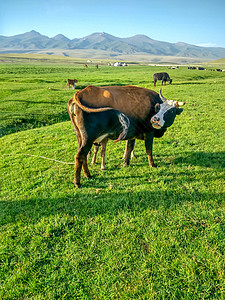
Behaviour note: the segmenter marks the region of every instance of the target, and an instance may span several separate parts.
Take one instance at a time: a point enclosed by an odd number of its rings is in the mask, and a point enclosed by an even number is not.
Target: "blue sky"
[[[120,0],[67,0],[8,0],[0,2],[0,35],[9,36],[19,34],[33,30],[37,31],[44,35],[52,37],[60,33],[71,39],[83,37],[95,32],[106,32],[118,37],[127,37],[139,34],[144,34],[153,39],[175,43],[180,41],[192,44],[208,46],[220,46],[225,47],[225,0],[184,0]]]

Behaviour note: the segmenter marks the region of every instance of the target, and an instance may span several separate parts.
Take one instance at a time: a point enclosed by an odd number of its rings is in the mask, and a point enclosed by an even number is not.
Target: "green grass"
[[[167,69],[162,67],[132,66],[125,68],[112,68],[102,65],[98,71],[93,67],[86,70],[81,65],[75,64],[32,62],[26,63],[0,64],[1,118],[0,122],[2,135],[0,152],[1,156],[0,245],[0,299],[192,299],[225,299],[225,264],[224,179],[225,175],[224,114],[225,73],[189,70],[184,67],[177,70],[167,70],[175,82],[170,86],[163,87],[163,95],[170,99],[186,101],[183,112],[162,138],[155,139],[153,147],[155,161],[160,168],[154,169],[148,167],[143,141],[137,141],[135,148],[136,158],[131,161],[131,167],[123,168],[122,158],[125,143],[108,143],[106,172],[100,172],[100,160],[90,168],[93,177],[90,181],[82,176],[83,189],[75,189],[72,183],[74,174],[73,165],[62,164],[31,155],[43,156],[71,163],[77,150],[77,141],[66,111],[66,103],[75,91],[66,91],[65,78],[78,78],[78,88],[88,85],[133,84],[159,90],[161,86],[153,87],[153,73]],[[27,121],[19,122],[22,118]]]

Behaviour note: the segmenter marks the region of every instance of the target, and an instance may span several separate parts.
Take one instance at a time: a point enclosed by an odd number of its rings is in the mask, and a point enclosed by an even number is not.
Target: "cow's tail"
[[[79,92],[76,92],[73,97],[73,103],[75,103],[83,110],[87,112],[101,112],[109,110],[111,110],[114,108],[108,107],[94,108],[88,107],[82,104],[80,100],[81,98],[81,96]]]

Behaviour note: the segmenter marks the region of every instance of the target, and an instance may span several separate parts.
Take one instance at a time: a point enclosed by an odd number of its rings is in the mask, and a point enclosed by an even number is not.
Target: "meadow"
[[[134,64],[117,68],[101,64],[97,70],[94,64],[84,69],[82,61],[42,59],[38,57],[30,59],[3,59],[0,64],[0,153],[1,157],[0,240],[0,299],[192,299],[225,299],[225,229],[224,206],[225,150],[224,131],[225,72],[210,71],[188,70],[187,65],[171,71],[166,67]],[[149,168],[143,141],[137,141],[135,147],[136,156],[129,167],[124,168],[122,158],[126,142],[115,143],[108,142],[105,172],[100,171],[100,155],[96,164],[90,167],[93,179],[86,179],[82,174],[82,189],[75,189],[72,183],[74,174],[73,160],[77,150],[77,142],[66,108],[67,101],[73,96],[75,91],[66,89],[66,78],[78,78],[76,90],[83,88],[89,84],[101,86],[130,84],[149,88],[159,92],[161,85],[153,86],[153,73],[167,71],[173,80],[172,85],[164,86],[162,92],[166,98],[186,102],[183,113],[178,117],[162,138],[154,140],[153,155],[158,168]],[[70,163],[62,164],[39,156]]]

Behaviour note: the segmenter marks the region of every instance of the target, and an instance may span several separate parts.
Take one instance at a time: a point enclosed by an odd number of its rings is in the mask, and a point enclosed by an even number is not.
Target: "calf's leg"
[[[99,145],[95,144],[97,145],[94,145],[94,152],[93,157],[91,163],[91,165],[95,164],[97,155],[99,149]]]
[[[90,149],[92,144],[89,145],[81,146],[78,151],[78,152],[75,156],[75,175],[73,183],[74,183],[75,187],[81,188],[80,180],[82,166],[83,168],[83,169],[85,177],[91,178],[91,175],[88,168],[87,161],[87,155]]]
[[[75,156],[75,175],[74,180],[73,182],[75,187],[80,188],[81,186],[80,181],[80,177],[83,161],[79,156],[79,154],[78,152]]]
[[[108,140],[108,138],[105,138],[101,143],[101,159],[102,157],[101,166],[101,170],[104,171],[105,169],[105,159],[106,151],[106,147]]]
[[[88,168],[87,160],[87,156],[85,157],[84,157],[82,166],[83,168],[84,174],[86,178],[91,178],[91,176],[90,172]]]

